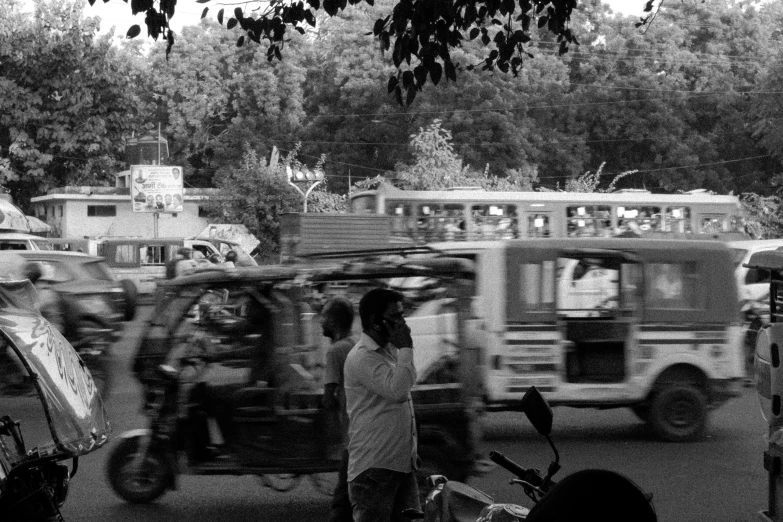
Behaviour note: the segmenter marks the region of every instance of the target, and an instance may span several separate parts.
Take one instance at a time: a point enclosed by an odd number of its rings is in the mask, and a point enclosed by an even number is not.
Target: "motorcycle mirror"
[[[548,437],[551,432],[553,420],[553,413],[551,408],[547,402],[534,385],[525,394],[521,401],[522,410],[539,434]]]

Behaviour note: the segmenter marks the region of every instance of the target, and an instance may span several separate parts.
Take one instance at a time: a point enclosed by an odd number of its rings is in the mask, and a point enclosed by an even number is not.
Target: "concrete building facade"
[[[132,208],[130,189],[122,186],[112,187],[81,187],[69,186],[52,189],[46,195],[31,198],[35,216],[52,226],[53,230],[49,235],[53,237],[153,237],[155,232],[154,213],[133,213]],[[186,189],[184,191],[184,211],[177,214],[159,213],[157,237],[185,237],[198,234],[209,224],[206,215],[206,203],[209,198],[216,195],[215,189]]]

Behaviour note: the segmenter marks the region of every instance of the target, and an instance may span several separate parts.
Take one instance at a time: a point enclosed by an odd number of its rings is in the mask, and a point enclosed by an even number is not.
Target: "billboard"
[[[131,195],[133,212],[170,213],[183,212],[183,183],[182,168],[178,166],[140,165],[134,165],[130,167],[131,173]]]

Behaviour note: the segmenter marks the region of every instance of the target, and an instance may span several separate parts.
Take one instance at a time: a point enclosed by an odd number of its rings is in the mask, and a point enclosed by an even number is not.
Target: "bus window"
[[[688,233],[692,232],[691,221],[691,211],[689,207],[670,207],[666,209],[665,222],[665,226],[664,230],[669,232],[684,233]]]
[[[551,236],[550,222],[550,218],[549,214],[543,213],[535,214],[529,213],[527,217],[527,237],[532,238],[545,238]]]
[[[367,195],[361,195],[354,197],[351,201],[351,212],[356,213],[377,213],[377,196],[373,194],[369,194]]]
[[[584,237],[585,236],[600,236],[607,237],[612,235],[611,216],[611,208],[608,206],[592,206],[580,205],[578,206],[570,206],[566,208],[567,222],[567,232],[568,236]]]
[[[488,204],[484,205],[473,205],[471,208],[471,229],[473,238],[478,239],[512,239],[518,237],[517,226],[517,209],[515,205],[493,204]]]
[[[415,221],[411,219],[412,213],[410,204],[399,202],[387,202],[386,207],[386,214],[391,216],[391,232],[393,236],[411,237],[415,229]]]
[[[437,216],[440,212],[440,205],[432,203],[419,204],[416,210],[417,228],[415,232],[415,238],[427,241],[438,240],[437,225]]]
[[[700,229],[701,233],[713,234],[722,232],[727,230],[726,216],[722,215],[716,215],[703,215],[701,218]]]
[[[464,240],[466,238],[464,214],[464,208],[462,204],[440,204],[426,203],[418,206],[416,218],[417,229],[414,237],[428,241]]]
[[[639,233],[661,230],[661,208],[649,206],[616,206],[619,232],[631,231]]]
[[[444,204],[439,217],[439,225],[443,234],[443,239],[448,241],[453,240],[466,240],[466,228],[464,210],[464,205],[460,204]]]
[[[744,232],[745,230],[745,225],[744,220],[741,215],[732,214],[729,219],[729,231],[737,232],[735,231]]]

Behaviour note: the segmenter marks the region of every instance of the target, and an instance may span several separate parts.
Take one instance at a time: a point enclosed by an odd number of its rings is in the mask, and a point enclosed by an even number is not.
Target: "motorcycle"
[[[0,513],[4,522],[59,522],[63,520],[60,510],[66,499],[70,483],[77,471],[79,457],[96,450],[106,444],[111,429],[97,388],[79,356],[62,335],[36,311],[33,288],[28,281],[1,281],[0,286],[0,355],[3,367],[0,371],[0,403],[2,410],[0,420]],[[70,468],[62,462],[72,460]]]
[[[516,504],[496,503],[486,494],[463,483],[452,481],[441,475],[434,475],[426,479],[431,490],[427,495],[423,511],[408,509],[402,514],[411,520],[423,520],[427,522],[571,522],[579,520],[596,520],[615,522],[656,522],[657,518],[652,502],[652,494],[647,494],[628,478],[609,470],[591,469],[578,471],[557,482],[552,479],[560,469],[559,454],[550,436],[552,427],[553,413],[547,402],[535,387],[531,387],[522,399],[522,409],[538,433],[547,438],[555,457],[544,474],[536,468],[523,468],[497,451],[489,454],[491,460],[514,475],[509,483],[519,485],[535,505],[530,509]]]

